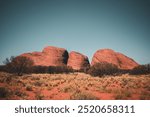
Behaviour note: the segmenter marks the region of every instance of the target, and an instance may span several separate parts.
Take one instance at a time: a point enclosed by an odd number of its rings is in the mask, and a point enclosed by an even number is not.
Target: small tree
[[[26,57],[20,56],[16,57],[11,57],[9,60],[7,57],[4,63],[6,64],[6,71],[13,73],[17,73],[17,75],[23,75],[23,73],[27,73],[30,72],[31,69],[33,65],[33,61],[30,59]]]

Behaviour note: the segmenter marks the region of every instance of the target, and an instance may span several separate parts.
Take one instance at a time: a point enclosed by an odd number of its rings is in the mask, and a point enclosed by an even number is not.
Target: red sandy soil
[[[102,100],[117,100],[115,99],[124,100],[129,100],[150,99],[150,75],[148,75],[132,76],[127,74],[120,76],[106,76],[101,78],[99,77],[93,77],[87,74],[82,73],[60,74],[32,74],[20,76],[18,76],[2,72],[0,72],[0,99],[11,99],[16,100],[20,99],[31,100],[38,100],[42,99],[43,100],[72,100],[76,99],[89,100],[95,99]]]

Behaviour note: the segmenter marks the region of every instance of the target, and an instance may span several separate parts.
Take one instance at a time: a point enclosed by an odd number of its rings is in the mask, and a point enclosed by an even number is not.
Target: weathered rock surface
[[[67,66],[69,66],[76,70],[84,69],[85,68],[91,65],[89,63],[88,57],[80,53],[73,51],[69,53],[69,57],[68,61]]]
[[[91,65],[93,65],[100,62],[106,62],[114,64],[119,68],[122,69],[132,69],[137,66],[138,66],[138,63],[137,63],[132,59],[118,52],[116,52],[110,49],[103,49],[96,51],[96,52],[93,57],[92,60]]]
[[[66,49],[56,47],[51,46],[45,47],[42,52],[39,52],[25,53],[20,56],[25,56],[31,59],[32,60],[33,60],[35,67],[36,65],[45,66],[59,66],[66,65],[67,63],[68,57],[68,53]]]
[[[88,57],[80,53],[73,51],[68,54],[67,50],[63,48],[61,48],[50,46],[48,46],[44,48],[42,52],[37,52],[25,53],[19,56],[25,56],[33,60],[35,66],[39,65],[42,66],[61,66],[66,65],[71,67],[76,70],[84,69],[85,68],[89,66],[90,66],[89,62]],[[98,50],[94,55],[92,59],[91,65],[101,62],[106,62],[114,64],[119,68],[124,69],[132,69],[137,66],[138,66],[138,63],[137,63],[132,59],[118,52],[116,52],[110,49],[100,49],[102,50]]]

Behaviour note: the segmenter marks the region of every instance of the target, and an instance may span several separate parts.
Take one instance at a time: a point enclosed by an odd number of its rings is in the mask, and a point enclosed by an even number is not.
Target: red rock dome
[[[44,48],[42,52],[39,52],[25,53],[20,56],[25,56],[31,59],[32,61],[33,59],[34,65],[47,66],[59,66],[66,65],[67,63],[68,57],[68,53],[66,49],[56,47],[50,46],[48,46]]]
[[[91,65],[89,63],[88,57],[80,53],[73,51],[69,53],[69,57],[67,65],[68,66],[72,67],[74,69],[78,70],[83,69]]]
[[[96,51],[96,52],[93,57],[92,60],[91,65],[93,65],[100,62],[106,62],[114,64],[117,66],[119,67],[117,68],[124,69],[132,69],[137,66],[138,66],[138,63],[137,63],[132,59],[120,53],[113,51],[115,50],[107,49],[103,49]]]

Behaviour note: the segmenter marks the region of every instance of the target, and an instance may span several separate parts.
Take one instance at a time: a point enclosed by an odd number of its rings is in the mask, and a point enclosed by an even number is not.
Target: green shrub
[[[130,71],[130,74],[135,75],[149,74],[150,74],[150,64],[145,64],[147,65],[140,65],[136,67]]]
[[[0,71],[1,71],[5,72],[6,70],[6,66],[4,65],[0,65]]]
[[[48,73],[48,69],[50,69],[46,66],[36,66],[32,67],[32,72],[35,73]]]
[[[73,72],[73,69],[69,67],[64,65],[65,66],[36,66],[32,67],[32,73],[48,73],[52,74],[57,73],[68,73]]]
[[[73,69],[72,68],[65,65],[63,66],[49,66],[49,68],[48,72],[51,73],[66,73],[73,72]]]
[[[93,76],[100,76],[100,77],[104,75],[114,75],[119,73],[119,70],[117,66],[113,64],[104,62],[100,63],[98,63],[94,65],[89,69],[88,73],[92,75]]]
[[[8,89],[4,87],[0,87],[0,98],[4,98],[8,97],[9,93],[9,90]]]

